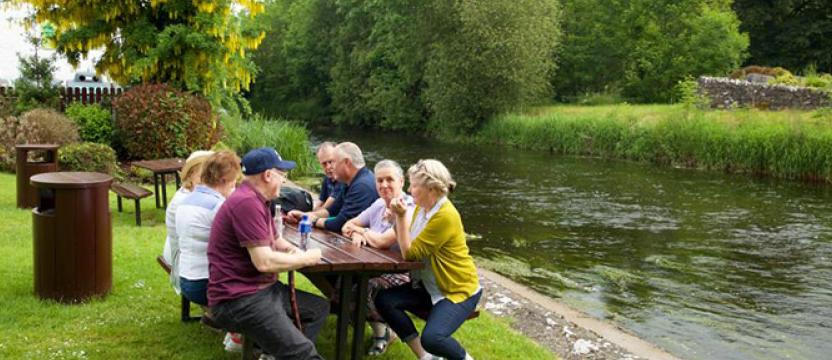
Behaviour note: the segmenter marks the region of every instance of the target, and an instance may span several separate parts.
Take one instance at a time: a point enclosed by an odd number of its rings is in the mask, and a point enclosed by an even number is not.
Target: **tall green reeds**
[[[223,143],[237,152],[240,156],[253,149],[266,146],[276,148],[283,158],[297,162],[297,168],[290,172],[290,177],[295,178],[315,174],[318,170],[318,165],[309,143],[309,131],[301,124],[281,119],[273,119],[256,114],[249,120],[224,114],[221,119],[225,129],[225,134],[223,138]]]
[[[742,172],[786,178],[832,182],[832,117],[826,112],[818,112],[815,116],[808,112],[768,112],[753,110],[715,111],[703,111],[679,105],[655,106],[616,105],[596,107],[558,106],[536,115],[511,114],[492,120],[478,134],[475,141],[509,145],[520,148],[546,150],[559,154],[593,156],[647,161],[663,165],[722,170],[729,172]]]

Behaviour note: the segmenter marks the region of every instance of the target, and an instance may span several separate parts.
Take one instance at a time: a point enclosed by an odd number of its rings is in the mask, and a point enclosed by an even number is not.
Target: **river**
[[[670,169],[622,161],[557,156],[546,153],[521,151],[502,147],[450,144],[412,136],[313,132],[313,140],[355,141],[363,150],[370,166],[384,158],[395,159],[406,168],[420,158],[435,158],[446,164],[460,186],[450,197],[461,212],[467,233],[474,234],[468,243],[480,266],[485,266],[596,317],[609,320],[685,359],[822,359],[832,352],[832,189],[828,186],[683,169]]]

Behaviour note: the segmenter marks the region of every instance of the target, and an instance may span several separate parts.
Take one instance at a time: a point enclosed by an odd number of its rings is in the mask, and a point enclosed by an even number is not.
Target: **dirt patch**
[[[593,318],[569,308],[495,273],[480,268],[480,277],[485,296],[480,304],[481,308],[498,317],[511,318],[512,327],[564,359],[676,359],[675,357],[652,345],[612,325]]]

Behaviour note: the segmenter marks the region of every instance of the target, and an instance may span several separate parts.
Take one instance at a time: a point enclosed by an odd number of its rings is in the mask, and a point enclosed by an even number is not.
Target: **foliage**
[[[832,74],[824,73],[819,74],[816,69],[816,67],[812,64],[805,69],[802,77],[795,76],[789,72],[787,72],[769,81],[772,84],[777,84],[815,88],[832,92]]]
[[[202,97],[176,90],[166,85],[156,84],[135,86],[114,100],[113,106],[116,116],[115,126],[116,136],[126,151],[126,156],[131,159],[153,159],[175,157],[184,157],[196,150],[209,148],[221,138],[222,126],[212,113],[210,104]]]
[[[729,76],[730,78],[735,79],[744,79],[750,74],[758,74],[776,77],[791,74],[789,71],[781,67],[767,67],[755,65],[750,65],[733,71]]]
[[[249,97],[252,107],[263,113],[275,116],[301,120],[312,123],[328,121],[331,115],[330,98],[327,87],[331,83],[330,70],[333,57],[332,50],[333,40],[339,22],[334,1],[313,0],[309,1],[291,1],[282,0],[269,3],[262,20],[268,27],[268,36],[252,56],[260,71]]]
[[[595,105],[610,105],[623,103],[625,102],[621,95],[620,90],[612,89],[607,89],[597,92],[587,92],[576,96],[573,102],[580,105],[586,105],[590,106]]]
[[[548,93],[549,87],[548,79],[552,76],[554,67],[554,48],[557,44],[560,12],[556,2],[531,0],[518,1],[494,0],[486,2],[437,1],[429,10],[433,11],[424,17],[432,20],[425,27],[437,30],[430,37],[436,39],[429,47],[432,51],[425,67],[425,100],[432,115],[427,128],[435,132],[461,133],[476,129],[493,116],[529,103]]]
[[[34,109],[20,116],[7,116],[0,119],[0,170],[12,171],[15,167],[16,157],[15,145],[26,144],[49,143],[63,145],[77,141],[79,137],[75,124],[61,114],[49,109]]]
[[[79,171],[98,172],[121,177],[121,172],[117,163],[116,152],[110,147],[104,144],[88,142],[70,144],[59,148],[59,165],[62,171]]]
[[[717,75],[726,73],[740,64],[748,44],[747,36],[739,32],[739,22],[730,7],[730,0],[693,0],[671,1],[638,0],[614,2],[595,0],[564,0],[564,44],[558,53],[559,67],[558,75],[552,81],[559,98],[566,99],[585,93],[599,92],[605,89],[619,89],[625,98],[639,102],[665,102],[672,99],[674,84],[688,76]]]
[[[284,159],[295,161],[297,165],[296,169],[290,172],[290,177],[295,178],[316,173],[318,164],[309,144],[309,131],[301,125],[280,119],[272,119],[257,114],[248,120],[227,115],[220,117],[226,132],[221,143],[235,151],[241,156],[253,149],[266,146],[276,148]]]
[[[19,117],[8,115],[10,116],[0,117],[0,170],[7,171],[15,171],[16,154],[15,145],[25,143],[29,143],[28,139],[35,138],[35,130],[33,125],[29,123],[21,123]]]
[[[218,104],[222,98],[249,87],[256,69],[245,53],[257,47],[265,35],[254,20],[264,9],[263,2],[255,0],[223,0],[219,1],[183,0],[134,1],[130,0],[82,1],[48,0],[11,0],[12,4],[29,4],[35,8],[35,21],[54,24],[56,29],[53,41],[58,52],[66,55],[71,64],[75,65],[93,49],[104,48],[103,52],[96,64],[96,72],[108,74],[120,84],[151,83],[168,83],[177,88],[202,93]]]
[[[490,121],[476,136],[478,142],[503,144],[522,148],[548,150],[557,154],[597,156],[650,162],[662,165],[710,169],[806,180],[832,182],[832,157],[827,156],[832,150],[832,129],[828,117],[821,112],[816,113],[791,111],[769,112],[750,109],[742,109],[729,112],[715,111],[700,111],[676,105],[661,105],[645,106],[618,105],[593,107],[559,106],[537,115],[511,114]]]
[[[85,141],[103,144],[111,144],[113,128],[110,112],[97,104],[85,105],[79,102],[74,102],[65,111],[66,116],[73,120],[78,126],[81,139]]]
[[[77,125],[72,121],[62,114],[52,109],[35,109],[27,112],[20,116],[21,126],[25,128],[31,126],[33,130],[29,138],[24,139],[31,143],[46,143],[63,145],[79,141],[79,137]]]
[[[827,0],[784,0],[772,1],[734,0],[733,7],[741,21],[740,29],[749,34],[751,42],[749,49],[749,63],[773,66],[781,66],[792,69],[801,69],[814,63],[821,72],[832,73],[832,8]]]
[[[675,88],[676,96],[680,103],[684,104],[687,110],[698,109],[703,109],[707,108],[709,104],[709,100],[707,96],[699,91],[697,82],[691,76],[678,82]]]
[[[29,56],[22,56],[18,54],[20,77],[14,82],[17,99],[16,102],[16,114],[20,114],[36,108],[47,108],[58,109],[60,104],[60,90],[53,82],[53,73],[56,69],[54,65],[54,56],[46,57],[40,56],[37,49],[41,44],[41,39],[30,35],[27,40],[35,47],[34,53]]]
[[[257,109],[273,115],[316,121],[332,116],[334,122],[348,126],[412,131],[461,132],[478,127],[486,118],[530,102],[547,94],[549,77],[554,68],[553,54],[559,38],[557,2],[551,0],[493,1],[472,3],[447,0],[414,1],[410,0],[393,1],[321,0],[301,2],[282,0],[274,2],[267,11],[272,33],[254,58],[265,73],[251,93],[252,103]]]
[[[5,117],[14,115],[15,108],[15,104],[14,97],[7,94],[5,95],[0,95],[0,118],[5,118]]]

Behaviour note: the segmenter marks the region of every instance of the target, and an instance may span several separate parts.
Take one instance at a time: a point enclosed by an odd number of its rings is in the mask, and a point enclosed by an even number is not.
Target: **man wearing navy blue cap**
[[[209,271],[208,298],[215,322],[228,330],[242,333],[257,344],[267,353],[279,359],[322,359],[315,349],[314,342],[329,312],[329,304],[327,300],[303,291],[297,290],[298,309],[302,324],[303,333],[293,326],[288,287],[277,280],[275,274],[319,263],[321,256],[320,249],[300,250],[277,235],[269,207],[271,199],[277,197],[288,170],[293,169],[297,165],[292,161],[283,160],[277,151],[271,148],[258,148],[247,153],[240,162],[245,179],[220,208],[211,227],[208,249]]]

